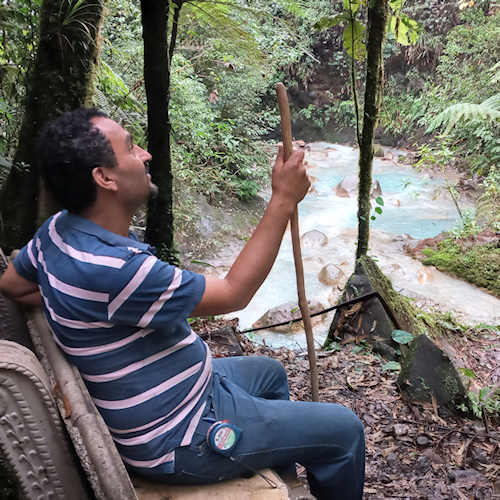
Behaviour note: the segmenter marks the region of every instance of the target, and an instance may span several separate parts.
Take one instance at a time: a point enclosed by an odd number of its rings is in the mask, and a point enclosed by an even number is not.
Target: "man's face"
[[[147,201],[150,195],[156,195],[158,191],[157,186],[151,182],[151,178],[145,166],[145,162],[151,160],[152,156],[146,151],[133,143],[130,134],[117,123],[109,118],[97,117],[91,120],[94,125],[105,135],[110,142],[115,154],[118,163],[117,167],[107,169],[108,175],[113,178],[116,186],[117,198],[133,210],[134,210]]]

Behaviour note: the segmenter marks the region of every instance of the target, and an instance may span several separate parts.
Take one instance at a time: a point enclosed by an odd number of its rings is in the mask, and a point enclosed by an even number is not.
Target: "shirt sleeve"
[[[15,258],[13,262],[14,267],[17,273],[22,277],[27,280],[34,282],[38,282],[37,271],[37,267],[38,265],[36,255],[37,257],[37,250],[34,244],[32,239],[28,244],[23,247]]]
[[[116,324],[132,325],[144,328],[157,328],[173,322],[186,319],[201,300],[205,287],[205,279],[203,275],[180,269],[164,262],[151,255],[142,253],[132,256],[124,267],[116,271],[119,285],[110,296],[110,301],[108,305],[108,320]]]

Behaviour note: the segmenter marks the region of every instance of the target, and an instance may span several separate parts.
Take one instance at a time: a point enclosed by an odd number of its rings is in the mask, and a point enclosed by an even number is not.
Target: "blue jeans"
[[[214,360],[214,372],[213,389],[205,412],[190,446],[177,449],[175,453],[175,474],[160,479],[173,484],[206,484],[237,477],[252,475],[247,467],[258,470],[267,467],[284,468],[298,462],[306,468],[311,491],[318,499],[331,500],[335,499],[348,500],[361,499],[363,490],[365,453],[363,427],[359,419],[348,409],[338,404],[289,401],[288,382],[286,372],[280,363],[270,358],[262,357],[234,357]],[[227,419],[242,430],[239,441],[232,454],[234,461],[211,450],[206,443],[207,431],[214,421]]]

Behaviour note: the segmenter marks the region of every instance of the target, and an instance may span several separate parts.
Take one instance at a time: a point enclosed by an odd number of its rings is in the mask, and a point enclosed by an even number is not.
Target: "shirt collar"
[[[113,246],[129,247],[136,248],[143,251],[154,253],[154,248],[151,246],[138,240],[120,235],[105,229],[101,226],[85,218],[69,212],[67,210],[63,210],[59,218],[60,222],[64,221],[67,225],[80,231],[94,236]]]

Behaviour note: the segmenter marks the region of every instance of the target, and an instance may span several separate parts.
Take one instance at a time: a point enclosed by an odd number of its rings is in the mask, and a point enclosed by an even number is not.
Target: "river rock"
[[[372,188],[371,197],[374,198],[382,195],[382,191],[381,186],[378,180],[375,179],[374,184]]]
[[[252,326],[254,328],[264,327],[265,326],[286,321],[290,321],[301,317],[301,313],[297,302],[291,301],[277,306],[269,310],[256,321]],[[302,321],[272,328],[272,330],[283,333],[292,333],[304,328]],[[309,312],[312,314],[320,311],[325,308],[320,302],[312,300],[308,300]],[[324,319],[320,316],[319,317],[311,319],[313,324],[320,322]]]
[[[313,230],[307,232],[303,234],[301,238],[300,237],[301,245],[305,248],[316,248],[327,245],[328,241],[328,237],[323,233],[317,230]]]
[[[352,175],[343,178],[335,187],[335,192],[338,197],[350,197],[355,196],[358,190],[358,183],[359,181],[358,176]],[[372,188],[371,197],[374,198],[382,195],[382,190],[379,181],[375,179]]]
[[[381,158],[385,156],[384,150],[382,146],[378,144],[374,144],[373,147],[374,156],[376,157],[380,157]]]
[[[332,306],[338,303],[339,301],[339,296],[341,295],[341,291],[337,288],[332,288],[332,289],[328,296],[327,300],[329,305]]]
[[[335,193],[337,197],[347,198],[350,197],[349,192],[339,184],[335,188]]]
[[[328,158],[328,151],[324,150],[313,150],[315,151],[310,151],[308,154],[308,158],[316,160],[324,160]]]
[[[383,301],[378,296],[349,307],[337,309],[329,331],[325,345],[347,334],[364,339],[385,356],[390,359],[396,359],[396,348],[400,349],[402,358],[398,359],[402,367],[398,381],[400,388],[410,400],[431,402],[433,395],[442,409],[457,411],[457,406],[466,399],[464,385],[459,373],[460,361],[444,340],[448,327],[428,313],[423,314],[410,300],[395,291],[391,283],[380,270],[371,258],[364,256],[357,260],[354,274],[349,278],[340,302],[374,291],[378,292]],[[397,329],[412,333],[414,340],[408,345],[398,345],[392,339],[392,332]],[[388,349],[384,349],[381,343],[387,344]]]
[[[418,271],[417,275],[417,279],[420,284],[424,284],[434,279],[433,270],[436,268],[427,267],[423,267],[422,269]]]
[[[441,348],[425,335],[419,335],[409,346],[408,351],[401,362],[402,368],[398,380],[398,385],[407,398],[414,401],[431,402],[434,395],[439,405],[451,411],[456,412],[458,406],[466,401],[466,391],[461,377],[447,350]]]
[[[319,273],[318,278],[320,282],[326,285],[338,285],[340,281],[342,281],[345,277],[345,275],[341,268],[333,264],[328,264],[323,267]]]
[[[336,191],[338,187],[338,189],[342,189],[348,192],[349,194],[350,195],[356,193],[358,188],[358,183],[359,181],[358,176],[354,175],[350,175],[343,178],[341,182],[336,186]]]

